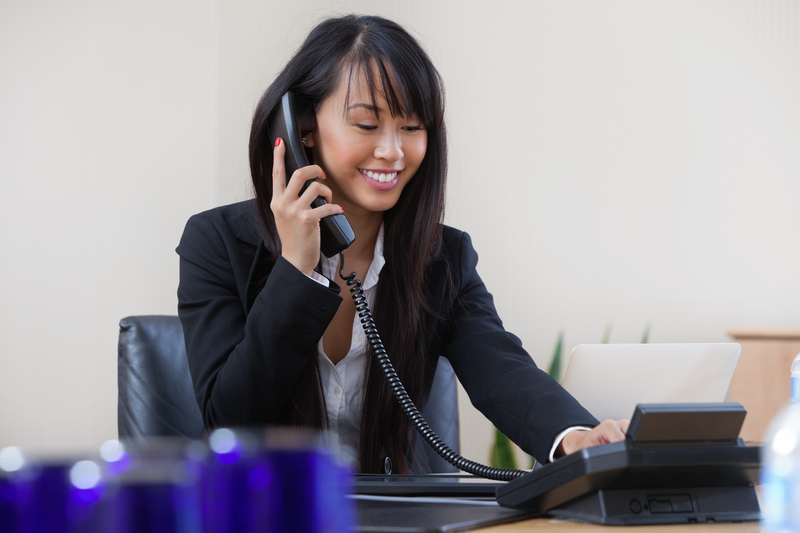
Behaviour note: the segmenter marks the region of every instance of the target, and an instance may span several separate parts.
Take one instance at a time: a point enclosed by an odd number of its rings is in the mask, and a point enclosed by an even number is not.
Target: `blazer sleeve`
[[[456,273],[457,293],[453,306],[450,326],[444,342],[443,355],[448,358],[474,406],[486,416],[496,427],[524,450],[542,462],[546,462],[555,438],[562,430],[575,426],[595,426],[599,422],[553,379],[537,367],[516,336],[504,330],[491,296],[476,270],[478,256],[467,233],[461,233],[458,257],[451,257],[451,262]]]
[[[180,256],[180,282],[178,292],[178,312],[183,326],[188,359],[196,396],[206,427],[275,424],[286,405],[298,376],[312,354],[316,354],[316,345],[333,317],[341,300],[338,294],[305,276],[280,256],[248,313],[241,297],[255,252],[252,245],[237,240],[222,220],[204,212],[189,219],[177,251]],[[251,253],[242,259],[242,247],[249,247]]]

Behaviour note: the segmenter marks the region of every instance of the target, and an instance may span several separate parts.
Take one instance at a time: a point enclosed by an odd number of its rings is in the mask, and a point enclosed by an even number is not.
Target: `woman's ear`
[[[303,146],[307,148],[313,147],[314,145],[314,131],[311,131],[304,135],[303,136]]]

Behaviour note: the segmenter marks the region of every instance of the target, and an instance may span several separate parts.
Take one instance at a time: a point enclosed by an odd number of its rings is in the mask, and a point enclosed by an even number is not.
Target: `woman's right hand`
[[[281,255],[288,261],[306,275],[310,276],[320,259],[320,218],[343,212],[342,206],[331,203],[332,195],[328,187],[317,181],[310,183],[302,195],[298,196],[305,182],[312,179],[323,180],[327,177],[318,165],[312,165],[301,168],[294,172],[287,185],[284,160],[285,152],[285,144],[279,137],[274,148],[273,176],[273,192],[270,207],[274,215],[276,226],[281,243]],[[322,196],[329,203],[316,208],[311,208],[311,202],[318,196]]]

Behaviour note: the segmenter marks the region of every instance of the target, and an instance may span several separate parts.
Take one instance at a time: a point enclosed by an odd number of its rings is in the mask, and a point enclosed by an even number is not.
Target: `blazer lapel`
[[[249,272],[246,290],[246,298],[245,305],[246,313],[249,314],[255,299],[263,288],[270,273],[275,264],[275,260],[268,251],[263,242],[259,242],[253,263]]]
[[[257,296],[263,288],[274,265],[276,259],[264,243],[258,229],[260,223],[255,200],[250,200],[240,214],[239,226],[236,235],[239,240],[253,245],[256,249],[249,272],[245,291],[242,302],[248,315]]]

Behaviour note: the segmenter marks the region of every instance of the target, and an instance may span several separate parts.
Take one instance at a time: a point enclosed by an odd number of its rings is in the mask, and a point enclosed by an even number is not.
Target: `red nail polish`
[[[344,212],[344,208],[345,207],[341,206],[340,205],[342,212]]]
[[[281,142],[281,138],[280,137],[276,139],[275,143],[275,147],[278,147],[279,146]]]

